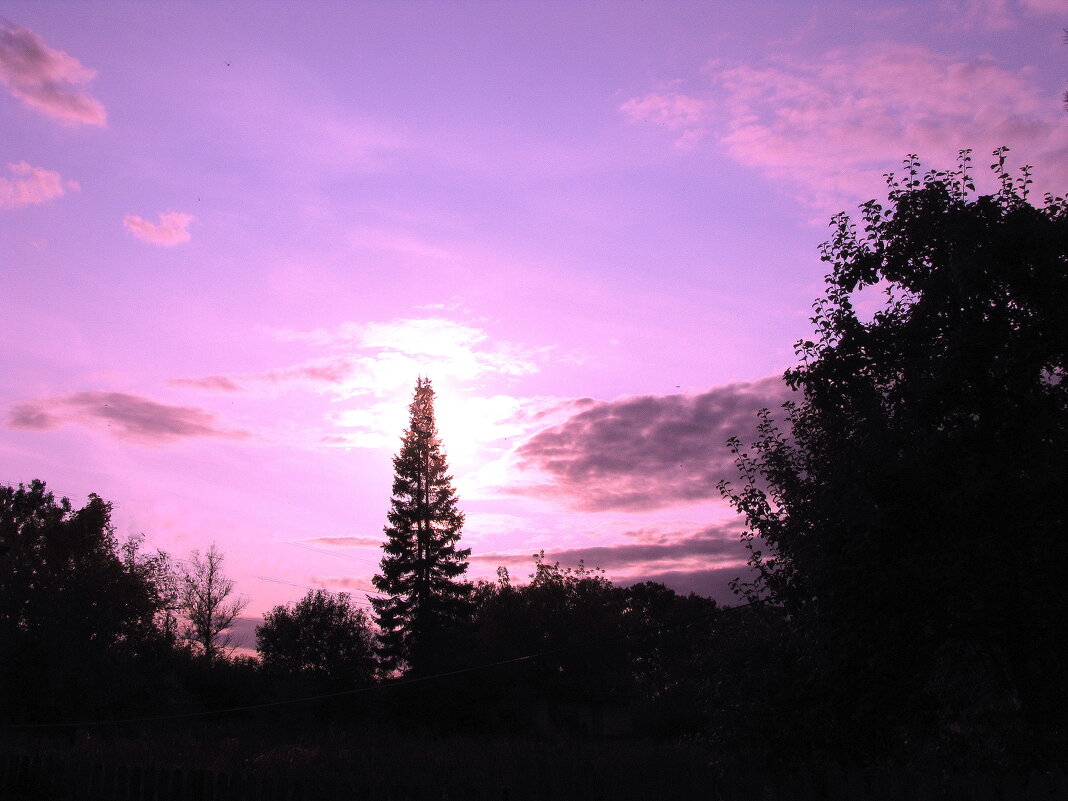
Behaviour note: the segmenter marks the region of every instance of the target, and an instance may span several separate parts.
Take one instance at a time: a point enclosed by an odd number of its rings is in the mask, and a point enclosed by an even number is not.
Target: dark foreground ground
[[[698,740],[666,742],[477,738],[370,730],[290,741],[229,737],[224,729],[198,733],[192,728],[149,737],[129,732],[101,736],[75,730],[60,737],[17,736],[0,739],[0,798],[10,801],[337,801],[440,801],[453,798],[474,801],[648,801],[652,799],[698,799],[710,801],[1048,801],[1068,799],[1068,776],[1034,771],[1028,775],[948,775],[936,769],[876,767],[844,769],[834,766],[809,766],[777,773],[737,759],[727,764],[713,758],[709,744]]]

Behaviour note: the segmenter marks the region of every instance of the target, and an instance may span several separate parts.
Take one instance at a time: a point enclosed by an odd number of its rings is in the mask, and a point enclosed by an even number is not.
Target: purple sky
[[[308,587],[365,588],[376,568],[397,447],[417,374],[433,378],[443,439],[466,515],[473,576],[489,576],[502,562],[523,579],[535,551],[603,567],[613,579],[655,578],[720,597],[743,560],[735,517],[718,498],[715,483],[734,474],[723,441],[752,430],[754,410],[784,397],[776,377],[792,363],[825,271],[817,252],[831,214],[883,193],[882,175],[914,151],[930,166],[949,167],[958,148],[973,147],[980,175],[998,144],[1037,168],[1037,192],[1068,190],[1068,118],[1061,101],[1068,73],[1065,0],[795,3],[495,2],[190,3],[0,2],[0,482],[41,479],[79,504],[93,491],[115,502],[117,529],[180,556],[217,541],[253,615],[300,596]]]

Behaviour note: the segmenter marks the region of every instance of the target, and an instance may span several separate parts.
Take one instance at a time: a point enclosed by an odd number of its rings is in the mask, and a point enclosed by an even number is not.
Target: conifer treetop
[[[419,376],[409,409],[410,417],[398,454],[392,459],[395,471],[380,573],[373,578],[374,587],[389,597],[373,600],[377,622],[382,631],[380,653],[384,668],[391,670],[425,664],[434,638],[457,615],[467,592],[467,585],[458,579],[466,572],[470,549],[457,548],[464,522],[438,435],[433,406],[434,393],[430,380]]]

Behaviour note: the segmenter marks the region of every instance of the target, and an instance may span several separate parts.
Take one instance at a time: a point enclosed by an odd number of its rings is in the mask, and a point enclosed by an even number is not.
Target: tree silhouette
[[[138,553],[139,538],[118,543],[111,522],[111,505],[93,493],[84,507],[76,510],[65,497],[58,502],[42,481],[36,479],[27,486],[0,486],[0,708],[20,709],[34,715],[70,715],[122,706],[135,707],[150,693],[151,673],[170,651],[174,632],[170,622],[170,563],[164,553],[147,556]]]
[[[292,676],[303,675],[329,685],[348,686],[371,682],[375,674],[374,639],[366,613],[354,605],[347,593],[334,594],[321,590],[310,591],[296,604],[276,607],[265,616],[264,623],[256,628],[257,646],[263,666],[269,673]]]
[[[863,204],[863,233],[843,214],[833,218],[834,236],[821,250],[831,269],[826,296],[814,304],[817,337],[797,344],[802,363],[784,376],[803,399],[786,405],[788,428],[783,431],[765,410],[751,453],[732,440],[743,486],[721,483],[721,491],[746,518],[754,579],[738,589],[780,605],[799,633],[802,662],[813,678],[829,741],[869,750],[912,752],[922,743],[942,757],[1010,761],[1029,748],[1063,746],[1068,683],[1058,666],[1068,628],[1068,605],[1060,588],[1068,561],[1068,519],[1061,498],[1068,483],[1068,314],[1068,201],[1048,195],[1040,208],[1028,202],[1029,167],[1017,179],[1006,172],[1004,148],[994,151],[998,193],[975,197],[966,150],[956,171],[924,174],[915,156],[906,159],[904,180],[890,179],[889,205]],[[878,286],[888,296],[883,307],[866,320],[855,304],[862,290]]]
[[[418,378],[410,408],[410,420],[399,452],[393,461],[395,473],[383,557],[373,584],[388,597],[371,599],[381,632],[379,653],[383,669],[387,674],[397,670],[425,670],[442,646],[442,638],[462,612],[469,587],[458,580],[466,571],[470,549],[457,549],[464,517],[459,508],[437,431],[434,413],[434,393],[429,379]]]
[[[189,564],[180,574],[180,596],[181,608],[187,622],[183,632],[183,638],[201,652],[210,665],[220,654],[225,655],[235,647],[228,629],[247,604],[245,597],[230,598],[235,583],[226,577],[223,571],[224,556],[213,543],[202,557],[198,551],[192,551]]]

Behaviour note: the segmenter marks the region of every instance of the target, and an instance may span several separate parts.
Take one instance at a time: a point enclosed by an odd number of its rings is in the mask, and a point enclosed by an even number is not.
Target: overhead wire
[[[642,630],[625,632],[510,658],[423,676],[407,678],[345,690],[302,697],[191,712],[108,720],[81,721],[29,724],[0,724],[0,729],[31,729],[84,728],[96,726],[119,725],[189,719],[305,703],[393,689],[533,660],[556,653],[590,647],[642,634]],[[688,623],[743,609],[764,606],[766,601],[758,600],[729,607],[716,607],[703,613],[643,627],[647,633],[676,627],[681,624]]]
[[[290,541],[286,541],[285,544],[336,558],[362,562],[374,565],[378,565],[377,561],[356,556],[349,554],[343,554],[334,552],[297,542]]]
[[[324,586],[316,586],[304,585],[273,577],[261,575],[257,575],[255,578],[273,583],[291,586],[300,589],[304,589],[312,591],[321,590],[334,594],[338,594],[345,591],[332,590]],[[365,601],[354,596],[350,596],[350,600],[357,603],[366,604],[370,608],[370,603],[369,599]],[[377,591],[371,590],[374,594],[379,595],[384,594]],[[364,592],[363,588],[357,588],[355,588]]]
[[[186,719],[283,706],[355,695],[411,685],[533,660],[556,653],[583,648],[641,635],[641,630],[623,632],[613,635],[527,654],[516,657],[419,677],[415,677],[317,695],[193,712],[109,720],[31,724],[0,724],[0,728],[60,728],[116,725]],[[644,627],[647,631],[657,631],[732,611],[764,605],[765,601],[759,600],[728,607],[718,607],[697,615],[665,622],[660,622]],[[344,554],[337,554],[300,543],[286,541],[286,544],[334,557],[369,562],[365,559]],[[311,590],[335,592],[324,587],[312,587],[268,576],[256,575],[261,580]],[[379,595],[386,595],[376,590],[356,586],[352,589]],[[370,602],[352,599],[356,603],[371,606]],[[188,564],[188,560],[174,558],[178,562]]]

